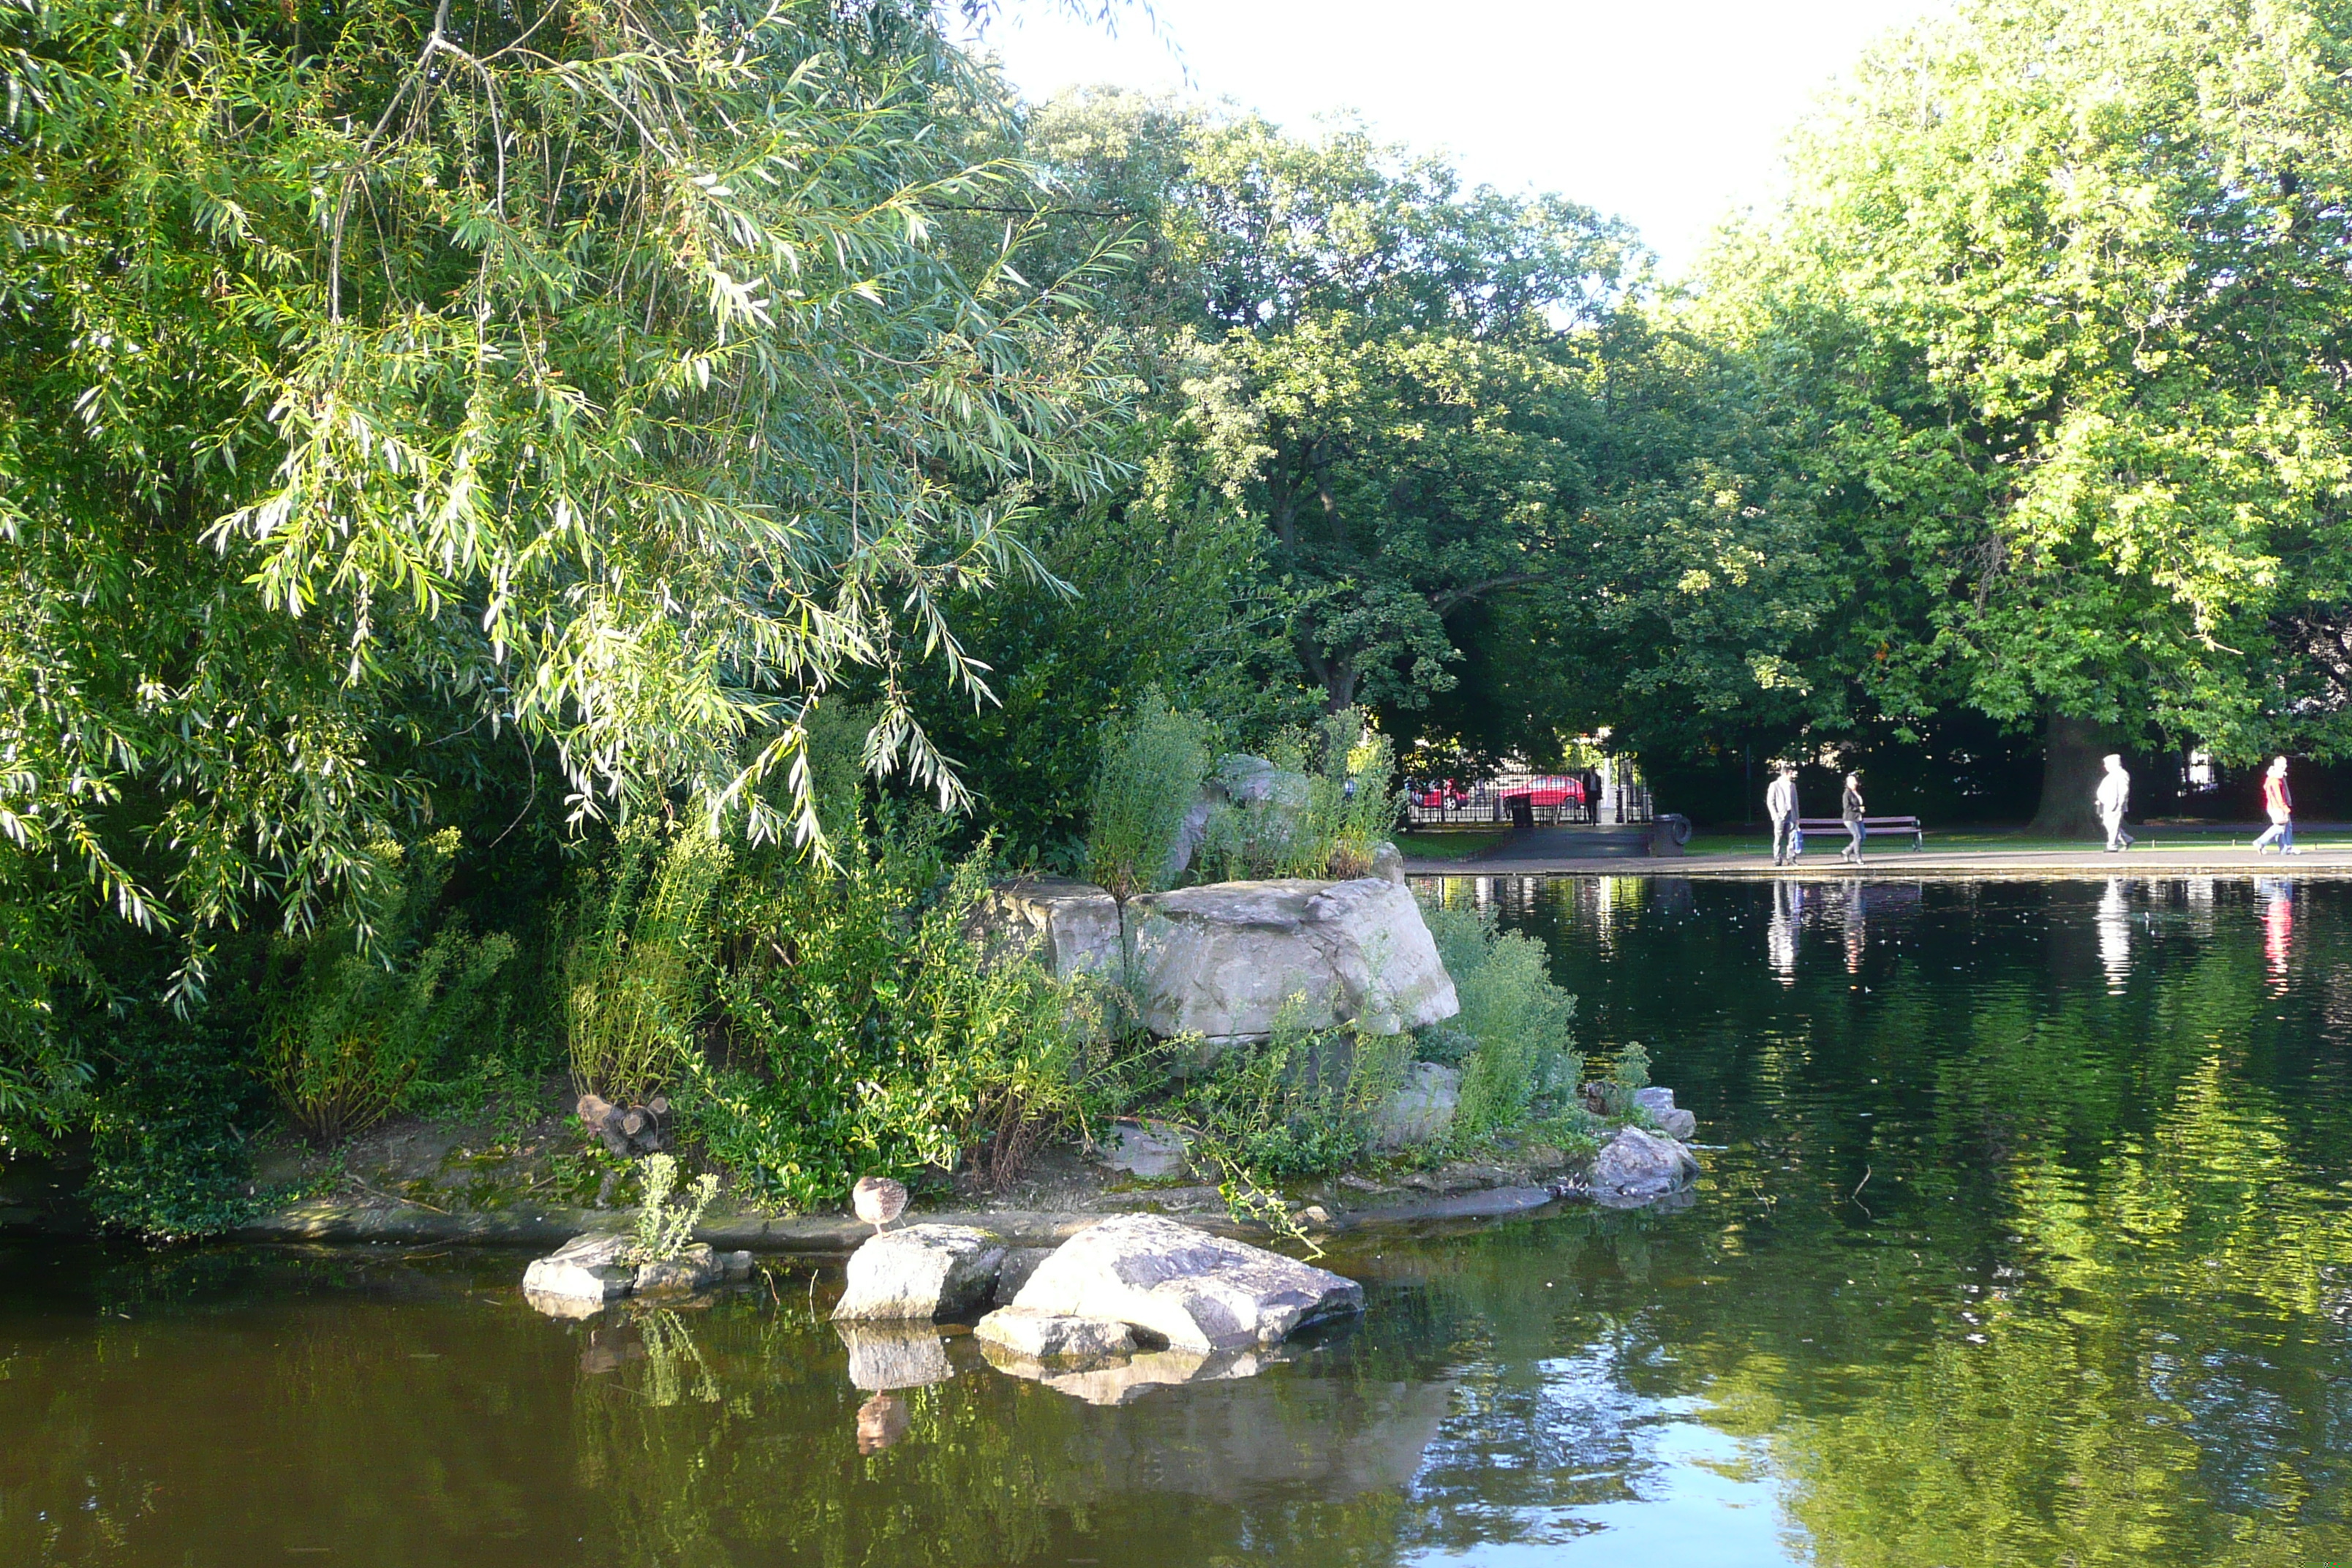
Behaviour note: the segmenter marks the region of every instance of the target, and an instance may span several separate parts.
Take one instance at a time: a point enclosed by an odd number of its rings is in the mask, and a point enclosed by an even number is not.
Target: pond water
[[[1369,1315],[1248,1377],[1154,1388],[1101,1405],[989,1370],[967,1336],[940,1346],[952,1377],[869,1404],[822,1310],[828,1279],[791,1272],[698,1309],[552,1322],[522,1305],[513,1254],[13,1247],[0,1253],[0,1563],[739,1564],[1579,1563],[1935,1565],[2347,1563],[2352,1547],[2352,884],[2263,882],[1781,884],[1568,878],[1446,884],[1549,943],[1592,1052],[1642,1040],[1717,1150],[1694,1205],[1676,1214],[1559,1213],[1344,1246],[1329,1261],[1368,1282]]]

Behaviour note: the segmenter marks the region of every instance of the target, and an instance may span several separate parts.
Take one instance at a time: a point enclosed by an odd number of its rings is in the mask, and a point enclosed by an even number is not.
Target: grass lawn
[[[1476,858],[1508,841],[1508,832],[1478,830],[1437,831],[1399,835],[1395,840],[1402,854],[1409,860],[1464,860]]]

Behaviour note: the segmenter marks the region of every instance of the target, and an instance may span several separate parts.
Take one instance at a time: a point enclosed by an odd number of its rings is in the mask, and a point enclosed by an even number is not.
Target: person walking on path
[[[1863,864],[1863,850],[1865,836],[1864,799],[1859,789],[1859,774],[1850,773],[1845,776],[1842,805],[1842,818],[1850,837],[1850,843],[1841,853],[1841,859],[1857,865]]]
[[[1796,834],[1799,811],[1795,767],[1783,762],[1778,767],[1774,780],[1768,787],[1766,804],[1772,832],[1772,856],[1775,866],[1792,864],[1797,852]]]
[[[2291,795],[2286,783],[2287,759],[2283,755],[2275,758],[2266,772],[2263,785],[2264,806],[2272,826],[2255,840],[2252,848],[2258,853],[2275,841],[2281,854],[2294,854]]]
[[[2107,852],[2121,852],[2135,839],[2123,829],[2129,799],[2130,779],[2120,755],[2110,753],[2104,758],[2105,773],[2096,788],[2095,799],[2095,809],[2105,832]]]

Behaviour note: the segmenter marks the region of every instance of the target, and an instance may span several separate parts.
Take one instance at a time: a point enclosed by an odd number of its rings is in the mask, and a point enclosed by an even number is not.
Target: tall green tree
[[[2047,735],[2042,826],[2085,826],[2096,752],[2114,741],[2198,742],[2233,760],[2289,745],[2334,755],[2352,746],[2344,633],[2352,603],[2352,521],[2345,442],[2352,278],[2342,215],[2352,194],[2352,8],[2326,0],[2169,8],[2137,0],[1972,0],[1954,18],[1906,33],[1869,56],[1848,94],[1798,142],[1789,202],[1769,225],[1716,258],[1710,321],[1753,355],[1792,438],[1790,470],[1809,477],[1821,549],[1854,564],[1853,637],[1838,651],[1870,700],[1902,716],[1955,700]]]
[[[785,829],[753,783],[799,776],[805,705],[862,670],[879,706],[870,761],[956,790],[905,700],[912,665],[929,658],[977,691],[945,609],[951,595],[1029,570],[1014,521],[1040,489],[1084,498],[1118,473],[1102,429],[1123,396],[1122,371],[1067,331],[1085,273],[1032,283],[995,206],[1034,184],[1023,163],[957,157],[933,127],[1008,112],[925,6],[604,5],[169,5],[5,0],[0,11],[0,900],[34,938],[0,970],[0,994],[17,1001],[0,1037],[0,1110],[32,1084],[70,1082],[37,1002],[42,981],[79,973],[74,923],[95,904],[184,941],[182,985],[201,975],[211,933],[257,919],[302,927],[339,902],[366,929],[366,845],[414,831],[452,777],[546,769],[575,816],[623,812],[659,796]]]

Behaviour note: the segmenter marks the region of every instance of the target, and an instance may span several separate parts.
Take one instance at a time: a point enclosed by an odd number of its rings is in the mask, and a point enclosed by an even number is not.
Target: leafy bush
[[[381,842],[372,847],[371,902],[376,907],[373,944],[362,949],[357,924],[337,923],[301,940],[280,942],[272,962],[260,1065],[292,1124],[315,1142],[328,1145],[372,1125],[392,1110],[417,1076],[467,1034],[484,1009],[491,980],[514,952],[504,934],[472,939],[454,919],[426,943],[421,941],[457,847],[457,834],[450,829],[409,847]]]
[[[1569,1034],[1576,1000],[1550,980],[1542,946],[1523,933],[1497,931],[1492,911],[1470,911],[1428,903],[1423,910],[1443,961],[1455,984],[1462,1012],[1441,1030],[1464,1071],[1453,1135],[1459,1143],[1546,1118],[1572,1112],[1583,1066]],[[1465,1054],[1459,1049],[1462,1036],[1476,1043]]]
[[[1120,899],[1170,886],[1169,862],[1184,822],[1210,770],[1211,750],[1207,724],[1198,717],[1175,710],[1153,689],[1129,715],[1107,731],[1091,793],[1087,851],[1089,877]]]
[[[91,1106],[93,1171],[84,1191],[95,1213],[107,1226],[165,1240],[210,1234],[242,1222],[254,1208],[248,1130],[268,1119],[265,1086],[251,1069],[252,1015],[217,1003],[183,1017],[152,1004],[130,1007],[113,1019],[115,1068]]]
[[[698,825],[668,833],[651,820],[640,819],[622,828],[604,868],[590,876],[572,915],[562,966],[566,1033],[573,1088],[624,1102],[639,1101],[676,1081],[693,1054],[694,1030],[707,1005],[712,972],[711,905],[732,860],[730,851]]]
[[[836,832],[835,865],[762,856],[730,886],[725,950],[730,961],[718,989],[728,1050],[723,1062],[697,1057],[695,1091],[687,1104],[698,1136],[754,1191],[801,1207],[835,1205],[856,1176],[974,1164],[985,1179],[1008,1180],[1040,1138],[1086,1120],[1110,1064],[1094,998],[1045,974],[1034,962],[984,956],[964,927],[985,886],[985,851],[949,872],[943,845],[947,824],[936,813],[885,802],[876,816],[855,815]]]

